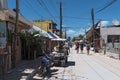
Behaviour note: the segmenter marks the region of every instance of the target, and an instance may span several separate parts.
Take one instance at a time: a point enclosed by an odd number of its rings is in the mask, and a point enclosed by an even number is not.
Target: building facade
[[[0,70],[3,70],[1,71],[0,72],[6,72],[10,70],[12,67],[13,69],[13,65],[16,66],[18,62],[19,63],[21,60],[21,54],[22,56],[21,50],[21,46],[22,48],[21,43],[20,36],[19,36],[16,34],[22,31],[20,30],[24,29],[29,29],[32,25],[32,23],[24,19],[24,17],[19,14],[18,26],[17,27],[16,31],[17,33],[15,33],[15,12],[13,10],[9,10],[5,9],[6,10],[0,10],[0,16],[1,14],[0,19],[0,62],[1,60],[0,64],[1,62],[0,66]],[[15,40],[15,36],[13,35],[16,35],[16,43]],[[15,53],[14,51],[15,49]]]
[[[100,28],[100,32],[101,36],[105,41],[105,43],[119,42],[120,42],[120,27],[103,27],[105,28]]]
[[[8,9],[7,2],[7,0],[0,0],[0,10],[4,9]]]
[[[51,20],[34,20],[33,22],[34,24],[47,32],[51,32],[55,33],[57,29],[56,26],[58,25]]]

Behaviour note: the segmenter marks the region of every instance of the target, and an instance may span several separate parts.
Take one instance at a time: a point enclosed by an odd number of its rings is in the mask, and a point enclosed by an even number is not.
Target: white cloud
[[[85,34],[85,29],[83,28],[80,29],[80,34]]]
[[[62,25],[62,27],[66,27],[66,25]]]
[[[118,20],[114,20],[111,22],[115,25],[119,25],[119,21]]]
[[[110,24],[110,22],[108,21],[101,21],[99,25],[100,26],[106,26]]]
[[[75,30],[70,29],[70,30],[67,31],[67,34],[75,34]]]
[[[69,29],[67,32],[67,36],[74,37],[79,36],[81,34],[85,34],[85,29],[83,28],[75,30],[72,29]]]

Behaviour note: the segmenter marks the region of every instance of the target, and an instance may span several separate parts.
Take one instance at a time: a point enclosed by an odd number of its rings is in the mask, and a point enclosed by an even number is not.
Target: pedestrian
[[[90,50],[90,45],[88,41],[86,44],[87,55],[88,54],[89,56]]]
[[[71,49],[73,45],[71,41],[70,44]]]
[[[67,40],[65,43],[65,48],[67,52],[68,55],[70,51],[69,46],[69,42]]]
[[[76,50],[78,54],[79,52],[79,42],[77,40],[76,45]]]
[[[104,40],[103,39],[103,44],[104,56],[106,53],[106,44]]]
[[[83,53],[84,43],[82,42],[81,41],[80,46],[81,53]]]
[[[60,43],[59,46],[59,52],[63,52],[64,46],[63,48],[64,44],[62,43]]]

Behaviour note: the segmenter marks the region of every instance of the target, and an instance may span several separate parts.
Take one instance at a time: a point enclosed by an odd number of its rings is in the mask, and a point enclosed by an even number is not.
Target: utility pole
[[[65,38],[67,38],[67,33],[66,35],[67,27],[62,27],[65,28]]]
[[[93,43],[95,40],[95,32],[94,19],[94,11],[93,7],[91,12],[92,20],[92,24],[93,36]]]
[[[65,38],[67,38],[67,36],[66,31],[67,31],[65,26]]]
[[[40,31],[42,35],[43,24],[42,26],[43,20],[43,16],[41,16],[41,20],[40,25],[41,31]]]
[[[62,2],[60,2],[60,38],[62,38]]]
[[[86,26],[85,29],[85,40],[87,37]]]
[[[15,33],[17,33],[18,21],[19,15],[18,17],[19,13],[19,0],[16,0],[16,14],[15,27]]]
[[[95,31],[94,18],[94,11],[93,7],[91,12],[92,20],[92,24],[93,36],[93,40],[94,48],[94,52],[97,52],[97,47],[96,40]]]
[[[19,0],[16,0],[16,10],[15,8],[16,14],[15,23],[14,36],[13,49],[13,62],[12,67],[14,68],[15,67],[16,59],[16,48],[17,38],[17,34],[16,36],[17,32],[18,23],[19,13]]]

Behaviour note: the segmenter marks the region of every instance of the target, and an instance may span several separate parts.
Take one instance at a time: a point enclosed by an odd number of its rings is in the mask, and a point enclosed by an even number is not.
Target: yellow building
[[[51,20],[34,20],[33,23],[34,24],[47,32],[53,32],[54,33],[57,29],[56,28],[57,24]]]
[[[51,20],[35,20],[34,19],[33,24],[39,27],[47,32],[51,32],[57,34],[59,36],[60,36],[59,33],[60,35],[60,30],[59,30],[56,28],[57,24]],[[62,38],[65,38],[65,34],[66,33],[62,32]]]

